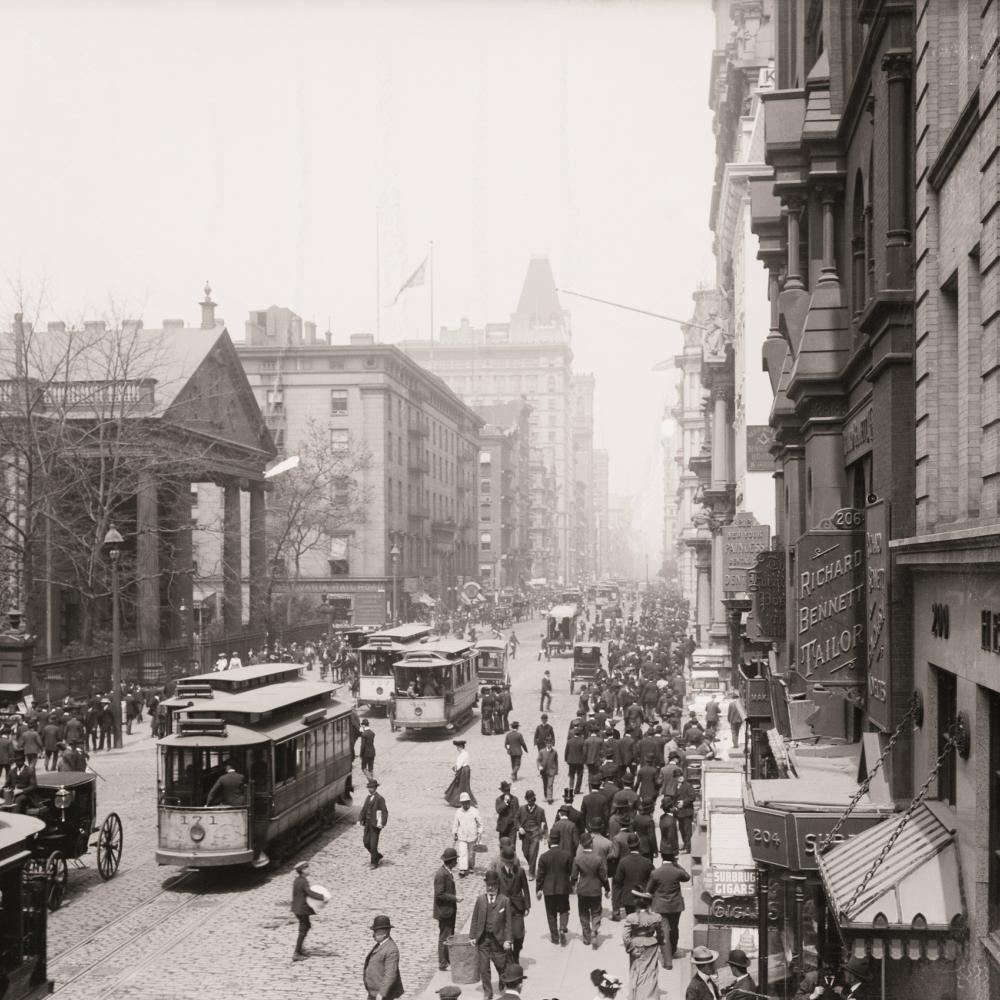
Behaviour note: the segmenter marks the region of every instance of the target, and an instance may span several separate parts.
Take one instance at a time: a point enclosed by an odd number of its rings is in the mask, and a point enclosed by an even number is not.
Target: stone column
[[[908,50],[890,50],[882,57],[882,70],[887,73],[888,93],[888,106],[885,118],[888,131],[889,192],[887,230],[886,287],[896,289],[912,288],[913,280],[910,248],[912,241],[910,203],[912,184],[910,178],[911,108],[910,85],[912,70],[912,53]]]
[[[224,483],[223,528],[223,554],[224,627],[227,635],[237,635],[242,627],[242,549],[241,494],[240,483],[236,480],[228,480]]]
[[[695,551],[697,582],[697,600],[696,615],[699,643],[705,646],[708,642],[708,635],[712,617],[712,596],[710,572],[711,568],[711,547],[707,544],[697,545]]]
[[[263,482],[250,482],[249,522],[249,584],[250,624],[256,629],[261,628],[269,619],[269,609],[266,605],[267,599],[266,505],[265,498],[265,487]]]
[[[169,507],[171,539],[169,605],[169,638],[174,641],[192,638],[194,622],[193,607],[193,545],[192,541],[190,484],[186,481],[173,485],[163,496],[165,507]]]
[[[137,563],[138,618],[140,643],[145,648],[159,647],[161,641],[160,630],[161,597],[160,592],[160,548],[157,481],[155,475],[151,470],[140,472],[136,489]]]
[[[713,638],[725,644],[728,634],[727,616],[725,607],[723,603],[724,596],[723,538],[721,526],[713,528],[711,554],[711,594],[712,618],[711,631]]]
[[[729,481],[729,440],[732,429],[728,417],[728,394],[724,391],[716,389],[713,396],[712,445],[711,481],[713,490],[723,490]]]
[[[848,499],[846,473],[844,465],[842,427],[839,416],[828,420],[811,420],[805,441],[805,458],[807,473],[806,495],[808,528],[815,527],[818,523],[846,505]]]

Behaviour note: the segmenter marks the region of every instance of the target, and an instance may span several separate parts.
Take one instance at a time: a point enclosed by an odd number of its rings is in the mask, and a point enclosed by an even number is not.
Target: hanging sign
[[[722,528],[723,558],[723,591],[730,593],[738,593],[747,591],[749,571],[754,568],[757,556],[768,549],[770,544],[770,526],[758,524],[753,514],[748,512],[741,512],[736,515],[732,523]]]
[[[753,568],[748,572],[747,589],[750,594],[752,605],[752,629],[748,627],[748,634],[752,640],[784,640],[786,633],[785,615],[786,611],[786,587],[785,554],[782,550],[770,550],[758,554]]]
[[[771,454],[770,449],[775,445],[775,428],[768,425],[746,425],[746,472],[751,473],[763,472],[773,474],[775,467],[774,459]]]
[[[863,532],[839,529],[827,521],[817,530],[806,532],[797,543],[796,615],[797,629],[798,671],[809,680],[835,686],[858,686],[866,660],[865,585],[865,536]]]
[[[866,508],[865,543],[866,566],[865,571],[867,630],[867,691],[866,712],[870,720],[885,732],[891,729],[889,697],[890,689],[890,624],[888,618],[889,596],[889,505],[880,500]]]

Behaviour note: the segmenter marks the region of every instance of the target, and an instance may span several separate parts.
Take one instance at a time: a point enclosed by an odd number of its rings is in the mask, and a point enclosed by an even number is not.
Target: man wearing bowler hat
[[[458,900],[455,881],[452,872],[458,861],[458,854],[454,847],[448,847],[441,855],[442,865],[434,875],[434,897],[433,916],[437,920],[439,928],[438,951],[439,969],[444,972],[449,966],[449,957],[447,945],[447,939],[455,933],[455,929]]]
[[[503,991],[500,995],[500,1000],[521,1000],[521,985],[526,977],[520,964],[511,962],[501,975],[500,980]]]
[[[491,978],[491,963],[497,970],[503,986],[502,974],[507,964],[508,954],[513,948],[512,925],[512,911],[509,899],[499,891],[499,878],[497,872],[489,869],[485,875],[485,892],[476,898],[470,925],[469,935],[477,949],[479,970],[484,1000],[491,1000],[493,993]]]
[[[685,993],[685,1000],[721,1000],[722,994],[716,978],[716,964],[719,956],[718,952],[703,946],[697,946],[689,955],[694,968],[694,973]]]
[[[372,777],[367,783],[368,795],[362,806],[358,822],[363,828],[363,845],[369,851],[371,868],[377,868],[383,856],[379,851],[379,841],[381,833],[387,824],[388,816],[387,806],[384,797],[378,792],[379,782]]]
[[[375,943],[365,959],[363,975],[363,980],[367,993],[367,1000],[394,1000],[402,995],[404,990],[399,971],[399,952],[398,947],[390,935],[392,925],[389,917],[384,914],[375,917],[371,928]]]
[[[749,960],[745,952],[741,949],[734,949],[729,952],[727,963],[734,977],[734,981],[727,989],[726,994],[727,1000],[756,1000],[757,992],[757,985],[749,973]]]

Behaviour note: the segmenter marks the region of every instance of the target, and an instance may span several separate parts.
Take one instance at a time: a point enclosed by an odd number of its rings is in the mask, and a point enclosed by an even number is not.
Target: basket
[[[457,934],[448,938],[447,945],[452,981],[457,984],[471,984],[480,982],[477,948],[475,944],[467,935]]]

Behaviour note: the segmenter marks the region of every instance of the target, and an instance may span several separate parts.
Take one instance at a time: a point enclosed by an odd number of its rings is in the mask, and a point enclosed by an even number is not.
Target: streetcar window
[[[279,785],[294,779],[296,774],[296,749],[295,740],[292,739],[276,744],[274,749],[275,763],[275,786]]]
[[[385,650],[381,651],[366,651],[361,654],[361,672],[363,676],[388,676],[392,674],[392,665],[401,655],[397,652]]]
[[[335,746],[334,750],[336,757],[341,758],[349,753],[348,743],[349,741],[348,721],[345,719],[339,719],[336,723],[335,738]]]

